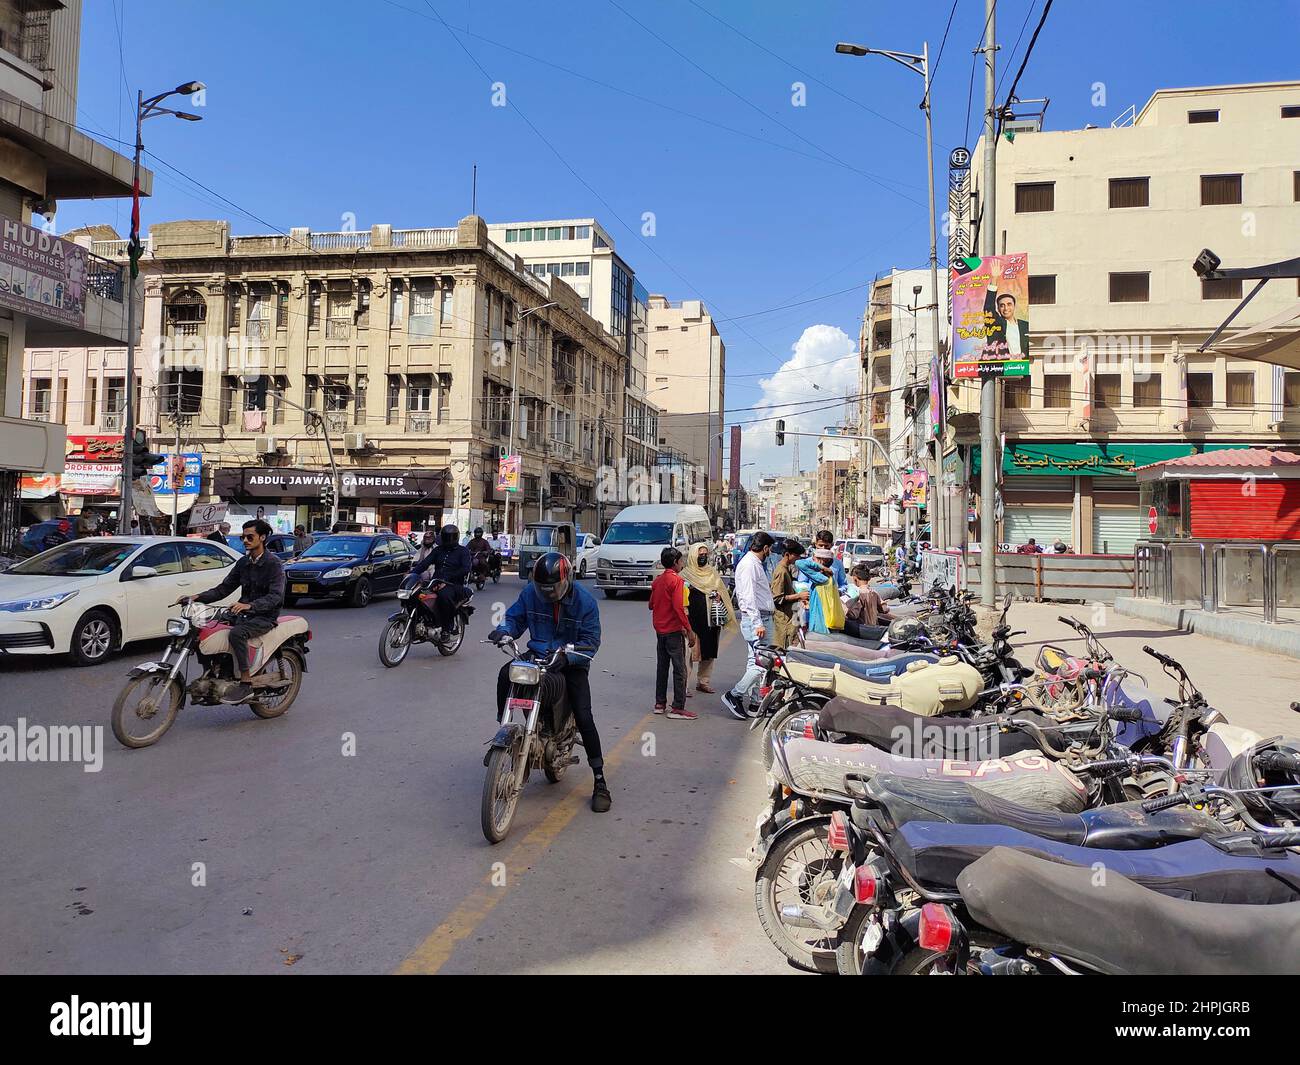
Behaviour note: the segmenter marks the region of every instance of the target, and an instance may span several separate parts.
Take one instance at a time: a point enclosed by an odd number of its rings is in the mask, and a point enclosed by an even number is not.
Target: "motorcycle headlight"
[[[398,600],[404,600],[410,598],[413,593],[414,589],[410,588],[401,588],[396,593]]]
[[[341,567],[326,572],[322,575],[322,579],[341,579],[350,577],[353,573],[353,569],[349,567]]]
[[[189,622],[183,618],[173,618],[168,620],[166,629],[169,636],[183,636],[187,634],[189,630]]]
[[[41,597],[0,604],[0,611],[21,613],[51,609],[74,597],[78,594],[77,589]]]
[[[539,685],[541,680],[541,669],[537,664],[517,661],[511,663],[509,670],[509,679],[512,684],[531,686]]]

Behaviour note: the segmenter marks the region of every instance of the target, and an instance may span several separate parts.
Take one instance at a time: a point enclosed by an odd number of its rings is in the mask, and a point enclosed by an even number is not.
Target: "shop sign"
[[[1202,452],[1240,448],[1248,445],[1220,444],[1191,445],[1183,444],[1009,443],[1002,450],[1002,468],[1005,475],[1132,476],[1139,467]],[[972,450],[972,474],[978,473],[981,467],[979,447]]]

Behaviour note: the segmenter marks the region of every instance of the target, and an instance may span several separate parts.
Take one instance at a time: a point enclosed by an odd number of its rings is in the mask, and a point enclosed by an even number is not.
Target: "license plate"
[[[291,592],[298,594],[304,594],[308,592],[308,584],[298,584],[296,583],[291,585]]]
[[[509,698],[507,701],[507,708],[512,711],[518,711],[525,715],[530,714],[536,704],[534,700],[519,698]]]

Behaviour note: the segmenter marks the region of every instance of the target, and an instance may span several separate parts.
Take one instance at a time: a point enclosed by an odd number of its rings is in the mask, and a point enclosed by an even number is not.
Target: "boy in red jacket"
[[[685,585],[679,574],[683,561],[681,551],[667,546],[661,553],[662,573],[652,582],[649,605],[657,638],[657,661],[655,714],[665,714],[665,706],[669,665],[673,668],[674,698],[672,706],[667,709],[667,717],[682,720],[695,720],[697,715],[685,709],[687,681],[687,649],[694,646],[697,639],[691,627],[685,604]]]

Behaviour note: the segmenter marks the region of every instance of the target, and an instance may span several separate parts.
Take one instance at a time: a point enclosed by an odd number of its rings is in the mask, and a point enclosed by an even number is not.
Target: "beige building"
[[[1030,536],[1049,544],[1058,536],[1079,551],[1131,551],[1134,539],[1145,533],[1145,515],[1139,513],[1133,467],[1209,446],[1292,443],[1300,439],[1300,375],[1237,357],[1221,348],[1201,354],[1197,349],[1247,294],[1240,281],[1202,281],[1191,266],[1202,248],[1211,248],[1227,267],[1248,267],[1295,258],[1300,245],[1300,82],[1158,90],[1127,124],[1054,132],[1022,132],[997,147],[996,247],[999,253],[1028,252],[1031,377],[1002,383],[1001,427],[1007,442],[1002,464],[1005,514],[1000,541],[1019,545]],[[954,428],[974,484],[978,486],[978,386],[962,382],[951,389]],[[1244,309],[1235,325],[1253,326],[1297,305],[1297,282],[1272,281]],[[983,145],[973,150],[972,186],[977,217],[982,178]]]
[[[801,473],[796,475],[763,477],[758,481],[757,504],[757,523],[760,528],[783,531],[806,535],[811,534],[817,493],[817,473]]]
[[[288,235],[232,236],[223,220],[154,224],[146,261],[142,359],[157,364],[157,443],[167,443],[179,415],[183,449],[203,454],[205,491],[250,510],[258,505],[282,523],[325,524],[321,488],[328,482],[330,449],[339,468],[341,519],[415,528],[453,518],[467,526],[502,527],[505,493],[496,489],[498,458],[515,423],[515,451],[523,455],[522,490],[512,497],[511,528],[540,517],[572,519],[588,529],[598,526],[597,468],[618,462],[625,354],[562,279],[536,276],[490,240],[485,221],[473,215],[448,228],[401,230],[383,224],[362,232],[325,233],[293,228]]]
[[[673,303],[662,295],[652,294],[649,298],[647,324],[649,356],[648,391],[662,411],[659,423],[659,447],[704,473],[704,504],[715,524],[721,524],[726,495],[722,461],[725,408],[725,376],[726,348],[715,323],[701,300],[686,300]]]
[[[34,516],[22,506],[21,499],[47,495],[39,475],[63,473],[68,444],[61,418],[66,417],[68,389],[54,372],[40,402],[27,403],[22,354],[28,346],[64,349],[125,342],[127,283],[120,265],[89,253],[85,242],[58,235],[53,222],[60,201],[131,195],[131,161],[74,128],[81,13],[80,0],[0,0],[0,247],[0,528],[0,551],[9,551],[19,525]],[[141,193],[148,195],[153,177],[147,170],[141,172]],[[19,487],[24,475],[35,475],[25,491]]]

